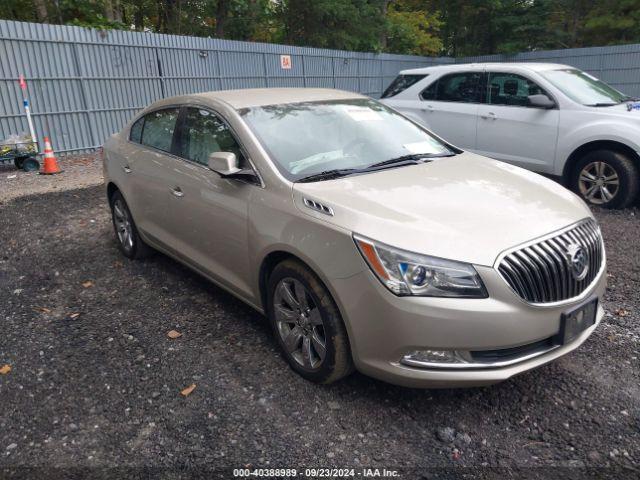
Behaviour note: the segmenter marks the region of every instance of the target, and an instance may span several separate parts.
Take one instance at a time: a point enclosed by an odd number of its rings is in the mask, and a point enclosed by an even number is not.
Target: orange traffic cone
[[[52,149],[50,141],[48,137],[45,137],[44,140],[45,145],[44,148],[44,163],[43,170],[39,173],[46,175],[57,174],[62,172],[58,165]]]

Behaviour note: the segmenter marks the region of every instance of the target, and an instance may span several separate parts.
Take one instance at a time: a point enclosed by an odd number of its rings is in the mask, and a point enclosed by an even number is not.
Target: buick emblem
[[[582,247],[576,244],[572,244],[567,247],[567,256],[570,270],[572,275],[575,280],[580,281],[586,277],[589,269],[589,259],[587,251]]]

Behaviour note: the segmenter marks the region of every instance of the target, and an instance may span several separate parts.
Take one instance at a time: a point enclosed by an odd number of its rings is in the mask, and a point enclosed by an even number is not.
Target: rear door
[[[480,106],[478,113],[478,130],[476,151],[481,154],[515,164],[531,170],[552,174],[556,150],[559,120],[559,108],[549,109],[537,108],[529,105],[528,96],[536,94],[550,95],[534,81],[526,76],[506,71],[489,71],[486,93],[486,103]]]
[[[126,199],[138,228],[142,231],[143,236],[151,237],[152,241],[166,243],[168,239],[165,221],[165,215],[168,204],[169,192],[166,178],[171,175],[172,163],[172,157],[171,152],[174,134],[180,108],[173,107],[157,110],[146,115],[135,123],[132,128],[130,141],[133,148],[126,164],[122,167],[129,182],[128,194]]]
[[[419,114],[422,123],[435,133],[454,145],[467,150],[474,150],[476,146],[477,115],[483,89],[483,72],[479,70],[470,70],[446,74],[429,84],[420,94],[420,99],[417,104]]]

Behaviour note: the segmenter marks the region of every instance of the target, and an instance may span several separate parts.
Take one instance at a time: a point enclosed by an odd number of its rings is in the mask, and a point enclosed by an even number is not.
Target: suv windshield
[[[539,73],[560,90],[567,96],[578,103],[588,106],[600,106],[615,105],[630,99],[630,98],[612,87],[585,72],[574,69],[564,69],[560,70],[552,70]]]
[[[347,99],[349,100],[326,101],[264,106],[243,109],[240,113],[265,147],[281,173],[292,182],[312,175],[337,169],[355,171],[395,159],[400,160],[409,156],[432,157],[448,156],[457,153],[423,129],[387,107],[371,99]]]

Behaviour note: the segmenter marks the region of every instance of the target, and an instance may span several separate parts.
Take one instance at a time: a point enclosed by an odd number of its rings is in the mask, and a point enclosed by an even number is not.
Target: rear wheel
[[[318,383],[331,383],[345,377],[353,371],[353,367],[346,330],[338,310],[329,292],[315,274],[302,264],[293,260],[286,260],[275,267],[268,281],[268,315],[282,352],[292,369],[306,379]]]
[[[640,186],[640,180],[637,167],[632,160],[623,154],[608,150],[597,150],[586,154],[576,165],[571,180],[571,189],[577,193],[589,204],[606,208],[625,208],[635,200]]]
[[[112,220],[117,241],[120,251],[127,257],[133,259],[140,259],[145,258],[151,255],[153,251],[141,238],[127,204],[120,192],[116,191],[112,196],[110,201],[112,213]]]

